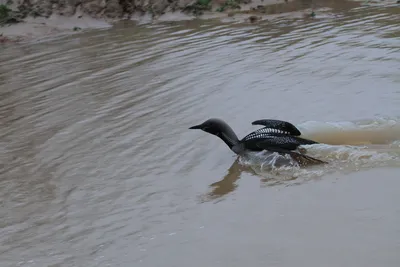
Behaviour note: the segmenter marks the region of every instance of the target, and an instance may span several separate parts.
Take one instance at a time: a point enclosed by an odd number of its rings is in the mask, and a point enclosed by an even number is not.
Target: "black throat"
[[[239,141],[236,135],[236,134],[233,133],[233,130],[232,133],[226,132],[220,132],[216,135],[221,139],[222,139],[227,146],[231,149],[236,145],[239,144]]]

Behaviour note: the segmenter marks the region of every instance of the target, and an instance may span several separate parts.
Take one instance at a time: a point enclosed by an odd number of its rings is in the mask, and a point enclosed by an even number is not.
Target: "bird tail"
[[[295,152],[290,152],[291,157],[299,163],[299,164],[303,166],[307,165],[322,164],[327,164],[327,162],[311,157],[306,155]]]

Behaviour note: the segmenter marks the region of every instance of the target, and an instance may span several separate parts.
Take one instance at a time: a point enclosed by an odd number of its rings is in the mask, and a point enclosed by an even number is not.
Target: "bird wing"
[[[294,151],[301,143],[295,137],[287,136],[275,137],[277,136],[270,136],[272,137],[260,141],[256,143],[256,146],[260,148],[268,151],[275,152],[283,154],[288,154],[292,156],[292,158],[302,165],[305,165],[311,163],[321,164],[322,163],[327,163],[327,162],[305,155]]]
[[[264,128],[275,129],[280,131],[283,133],[287,133],[294,136],[299,136],[302,134],[301,133],[292,123],[284,121],[279,120],[267,119],[260,119],[262,120],[257,120],[252,122],[252,125],[262,125],[266,127]]]
[[[267,135],[262,137],[264,138],[262,139],[257,140],[256,145],[258,147],[262,149],[270,150],[273,149],[277,149],[294,150],[299,146],[302,144],[298,139],[292,136],[286,135]]]
[[[252,144],[256,143],[260,143],[260,145],[264,145],[282,147],[286,147],[291,150],[295,149],[300,145],[304,145],[317,144],[317,142],[312,140],[290,135],[285,133],[264,130],[264,128],[255,131],[245,136],[240,142],[252,143]]]

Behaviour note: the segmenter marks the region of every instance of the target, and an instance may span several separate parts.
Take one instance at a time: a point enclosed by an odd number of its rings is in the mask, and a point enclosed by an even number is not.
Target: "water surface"
[[[96,31],[36,44],[2,47],[0,58],[0,266],[244,266],[374,266],[397,267],[400,263],[400,179],[400,48],[399,7],[363,7],[335,11],[319,19],[311,20],[281,18],[258,24],[205,21],[169,22],[137,26],[125,22],[109,30]],[[228,122],[240,137],[257,128],[250,123],[256,119],[272,118],[290,121],[300,128],[304,136],[325,143],[307,148],[310,155],[331,162],[328,166],[267,170],[239,159],[216,137],[188,128],[211,117],[219,117]]]

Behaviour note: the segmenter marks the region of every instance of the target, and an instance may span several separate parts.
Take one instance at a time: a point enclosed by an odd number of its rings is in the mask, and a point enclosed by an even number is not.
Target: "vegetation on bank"
[[[1,4],[0,5],[0,27],[3,26],[10,24],[16,23],[20,21],[19,17],[7,6],[9,5]],[[0,33],[0,44],[12,42],[15,41],[3,35],[3,33]]]
[[[22,21],[23,15],[19,12],[15,12],[8,6],[12,4],[12,1],[8,1],[7,4],[0,4],[0,26],[3,26],[9,24],[17,23]]]
[[[100,17],[115,19],[122,18],[127,15],[129,16],[135,13],[142,14],[150,14],[153,16],[161,15],[169,11],[181,11],[187,14],[198,16],[202,15],[206,11],[220,12],[229,11],[235,11],[239,12],[242,4],[249,4],[253,0],[218,0],[218,5],[215,0],[155,0],[136,5],[134,0],[115,0],[101,1],[81,0],[78,5],[69,5],[69,2],[54,0],[43,0],[39,1],[29,0],[25,0],[10,8],[13,0],[9,0],[6,5],[0,5],[0,25],[19,22],[27,16],[36,17],[48,17],[53,13],[66,16],[73,15],[79,7],[82,12],[90,16],[99,18]],[[268,8],[264,8],[271,5],[271,4],[257,6],[254,11],[264,13],[270,13]],[[272,5],[284,5],[288,2],[283,0]]]
[[[192,13],[194,15],[199,16],[197,15],[202,15],[204,11],[212,11],[211,0],[198,0],[192,4],[185,7],[183,11]],[[215,11],[217,12],[221,12],[225,11],[229,9],[233,10],[236,9],[241,9],[240,3],[248,3],[252,1],[250,0],[245,1],[239,0],[227,0],[221,4]]]
[[[192,14],[197,16],[202,15],[204,11],[210,11],[211,9],[211,0],[198,0],[192,4],[186,6],[183,10],[183,12],[187,12],[192,13]]]
[[[241,9],[240,5],[240,1],[236,0],[227,0],[215,11],[222,12],[228,9]]]
[[[9,0],[4,4],[0,4],[0,26],[21,22],[27,17],[42,17],[47,18],[54,14],[67,16],[71,16],[79,12],[95,18],[116,19],[122,19],[130,16],[134,14],[149,14],[154,17],[161,15],[167,12],[182,12],[196,16],[200,16],[206,12],[227,12],[228,16],[233,16],[238,13],[243,14],[248,14],[250,22],[258,21],[261,15],[272,14],[277,14],[310,8],[312,9],[316,1],[302,0],[280,0],[275,3],[266,0],[265,4],[253,5],[250,9],[247,7],[242,11],[243,5],[250,4],[253,0],[148,0],[144,1],[126,0],[110,0],[104,1],[82,0],[78,1],[52,0],[25,0],[13,3],[14,0]],[[343,0],[337,0],[333,1],[325,0],[320,0],[319,6],[326,6],[333,5],[338,3],[355,6],[359,5],[359,1]],[[79,31],[80,27],[74,27],[72,31]],[[309,17],[315,17],[315,13],[312,11]],[[398,3],[399,0],[392,0]]]
[[[1,4],[0,5],[0,25],[3,24],[5,24],[9,19],[11,11],[7,5]]]

